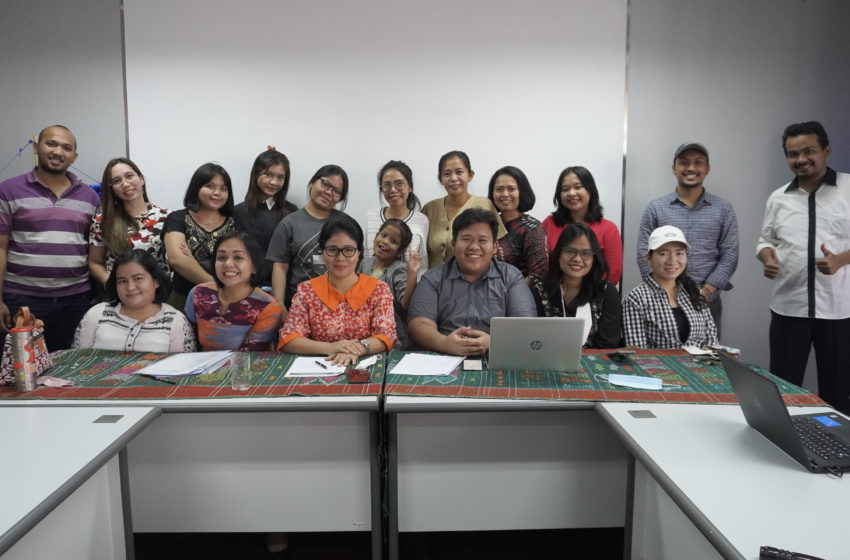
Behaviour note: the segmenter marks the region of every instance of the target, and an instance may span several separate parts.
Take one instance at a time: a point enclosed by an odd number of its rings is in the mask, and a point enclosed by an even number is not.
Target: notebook
[[[576,372],[580,370],[581,352],[584,341],[584,319],[564,317],[492,317],[490,325],[489,369],[525,369]]]
[[[726,371],[748,424],[812,473],[850,471],[850,421],[836,412],[790,415],[777,386],[769,379],[757,373],[738,361],[721,353],[720,358]]]

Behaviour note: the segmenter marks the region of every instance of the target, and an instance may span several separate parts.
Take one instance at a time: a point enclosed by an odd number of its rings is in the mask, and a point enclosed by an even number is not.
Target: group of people
[[[553,199],[555,209],[542,223],[528,214],[536,199],[525,173],[508,165],[491,176],[486,198],[468,192],[475,173],[466,153],[454,150],[440,157],[437,172],[446,195],[422,206],[414,193],[412,170],[402,161],[390,161],[379,170],[376,183],[385,204],[367,214],[365,228],[344,212],[350,184],[344,168],[324,165],[309,179],[307,203],[300,210],[287,200],[291,165],[285,155],[271,147],[255,158],[244,202],[235,205],[231,176],[218,164],[206,163],[190,179],[182,209],[170,212],[149,201],[145,177],[134,161],[116,157],[104,169],[101,197],[67,170],[76,158],[76,139],[67,128],[56,125],[42,130],[35,146],[38,164],[31,172],[0,183],[0,280],[4,281],[0,321],[6,329],[15,310],[26,304],[45,321],[48,348],[93,347],[132,351],[265,350],[324,355],[336,364],[353,364],[363,355],[398,348],[421,348],[456,355],[479,355],[488,352],[490,318],[497,316],[569,316],[586,318],[586,348],[706,346],[719,343],[722,291],[728,290],[738,261],[738,228],[732,203],[707,192],[703,183],[710,170],[708,150],[700,143],[685,143],[674,152],[672,168],[677,184],[674,192],[650,202],[640,222],[637,259],[644,281],[621,299],[617,286],[622,275],[623,244],[615,223],[605,219],[594,177],[584,166],[567,167],[557,179]],[[829,141],[819,123],[803,123],[786,128],[782,145],[796,179],[770,196],[757,254],[768,277],[775,279],[771,332],[771,370],[800,384],[809,346],[814,339],[824,398],[839,407],[850,403],[850,375],[840,374],[850,314],[845,264],[850,260],[850,199],[847,176],[828,169]],[[89,274],[102,302],[91,307]],[[797,336],[801,329],[808,333],[804,343]]]

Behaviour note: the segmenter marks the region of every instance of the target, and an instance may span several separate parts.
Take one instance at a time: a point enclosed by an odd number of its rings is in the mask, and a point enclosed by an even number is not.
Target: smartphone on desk
[[[353,384],[358,383],[368,383],[370,380],[370,371],[367,369],[350,368],[346,368],[345,373],[348,382]]]

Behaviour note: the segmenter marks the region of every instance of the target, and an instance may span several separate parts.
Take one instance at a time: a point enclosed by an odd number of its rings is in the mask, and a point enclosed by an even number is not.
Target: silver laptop
[[[734,359],[721,353],[720,358],[735,392],[747,422],[753,428],[811,472],[831,472],[836,473],[850,471],[850,421],[836,412],[790,415],[779,390],[775,383]]]
[[[581,352],[584,341],[584,319],[563,317],[492,317],[490,325],[490,334],[489,369],[516,369],[549,370],[575,372],[580,370]]]

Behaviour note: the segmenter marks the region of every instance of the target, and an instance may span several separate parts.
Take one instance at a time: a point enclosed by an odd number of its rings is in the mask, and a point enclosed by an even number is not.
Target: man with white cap
[[[687,274],[689,245],[681,230],[673,226],[666,225],[655,229],[649,236],[645,258],[650,272],[642,283],[627,294],[623,301],[623,322],[626,345],[641,348],[675,349],[684,345],[701,347],[718,343],[717,330],[705,298],[696,282]]]
[[[721,291],[732,289],[731,278],[737,268],[739,252],[739,232],[734,208],[729,201],[706,191],[703,183],[710,170],[708,149],[702,144],[693,142],[680,145],[675,151],[672,170],[678,184],[673,192],[649,202],[641,218],[637,247],[637,263],[644,278],[650,271],[646,259],[648,238],[654,229],[663,225],[671,225],[679,228],[690,242],[688,275],[699,284],[719,331],[722,312]]]

